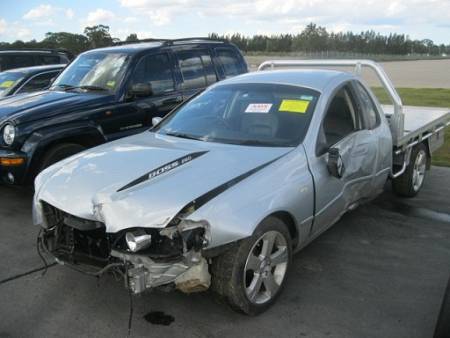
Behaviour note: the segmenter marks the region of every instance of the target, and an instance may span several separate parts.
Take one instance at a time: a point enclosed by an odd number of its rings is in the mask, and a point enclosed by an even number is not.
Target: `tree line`
[[[220,39],[232,42],[245,52],[277,52],[281,53],[292,52],[346,52],[368,54],[409,55],[413,54],[432,55],[450,55],[450,45],[436,44],[431,39],[417,40],[412,40],[407,35],[394,33],[383,35],[372,30],[357,33],[351,32],[329,32],[323,27],[310,23],[298,34],[261,35],[247,36],[238,33],[230,35],[220,35],[216,33],[209,34],[210,38]],[[62,48],[77,54],[89,49],[110,46],[121,41],[111,36],[108,25],[97,25],[84,28],[84,34],[77,34],[65,32],[48,32],[42,41],[33,40],[25,42],[20,40],[10,43],[0,41],[0,48]],[[129,42],[135,42],[139,41],[136,34],[131,34],[124,41]]]
[[[340,52],[348,52],[366,54],[381,54],[398,55],[421,54],[435,55],[450,54],[450,45],[441,44],[437,45],[431,39],[417,40],[412,40],[407,35],[403,34],[392,33],[388,35],[383,35],[372,30],[366,31],[359,33],[349,32],[329,32],[323,27],[310,23],[303,31],[297,34],[265,35],[256,35],[249,37],[239,34],[226,35],[210,34],[212,38],[224,39],[235,44],[242,50],[246,52],[323,52],[327,51]]]

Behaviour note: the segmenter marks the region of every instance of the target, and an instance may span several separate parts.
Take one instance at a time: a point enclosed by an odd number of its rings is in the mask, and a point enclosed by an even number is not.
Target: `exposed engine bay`
[[[124,230],[117,233],[107,233],[105,225],[101,222],[82,219],[69,214],[44,202],[44,215],[47,226],[40,234],[38,240],[41,249],[55,257],[58,263],[63,264],[90,275],[100,276],[108,272],[118,273],[124,277],[125,285],[135,294],[157,287],[168,286],[176,288],[187,293],[203,291],[209,288],[211,277],[208,270],[208,263],[202,254],[202,250],[208,243],[210,234],[209,225],[206,221],[194,222],[180,218],[175,219],[164,229],[134,228]]]

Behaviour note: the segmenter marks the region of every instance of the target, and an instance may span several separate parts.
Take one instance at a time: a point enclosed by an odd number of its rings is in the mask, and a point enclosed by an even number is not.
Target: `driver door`
[[[369,195],[373,174],[376,168],[377,158],[377,141],[369,130],[365,129],[361,112],[360,113],[352,85],[350,83],[338,89],[331,99],[321,125],[320,135],[317,142],[316,157],[311,160],[311,169],[315,184],[316,197],[315,204],[315,218],[312,232],[315,233],[323,231],[334,223],[353,205],[365,197]],[[332,176],[328,169],[329,151],[332,147],[338,150],[343,169],[341,177]]]
[[[163,117],[175,107],[182,102],[183,98],[181,94],[177,89],[173,71],[173,61],[171,55],[167,53],[144,55],[139,61],[127,85],[128,91],[134,84],[151,84],[153,94],[146,96],[133,96],[128,94],[124,102],[117,104],[111,111],[111,115],[104,122],[102,126],[106,134],[108,134],[110,139],[121,137],[147,129],[151,126],[151,121],[153,117]]]

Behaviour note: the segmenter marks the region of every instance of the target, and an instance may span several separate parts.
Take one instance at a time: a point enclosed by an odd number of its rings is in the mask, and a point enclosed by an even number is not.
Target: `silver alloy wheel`
[[[424,150],[420,150],[417,154],[414,164],[413,170],[412,181],[414,191],[417,192],[419,191],[423,183],[426,169],[426,154]]]
[[[282,284],[286,274],[289,256],[287,242],[284,236],[279,231],[268,231],[261,236],[252,247],[246,261],[244,272],[244,284],[246,295],[249,301],[255,304],[262,304],[267,302],[273,298]]]

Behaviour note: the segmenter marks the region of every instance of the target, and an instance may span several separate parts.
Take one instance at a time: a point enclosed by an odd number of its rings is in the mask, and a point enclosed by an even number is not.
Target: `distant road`
[[[430,60],[408,61],[402,61],[386,62],[382,63],[383,67],[390,77],[396,87],[430,88],[450,88],[450,59],[444,60]],[[251,56],[246,58],[252,70],[256,70],[257,67],[263,60],[274,59],[278,58],[273,56],[267,57],[260,56],[256,57]],[[371,85],[375,85],[380,84],[368,73],[363,76]],[[280,57],[281,58],[285,59],[287,57]]]

